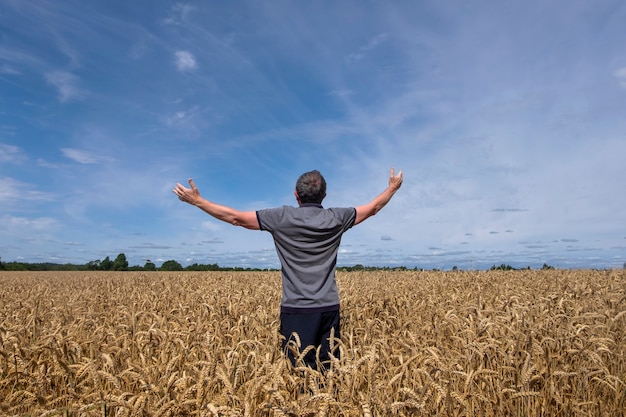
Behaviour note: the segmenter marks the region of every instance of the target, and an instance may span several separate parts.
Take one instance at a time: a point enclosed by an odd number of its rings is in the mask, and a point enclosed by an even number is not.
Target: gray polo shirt
[[[256,211],[260,229],[272,233],[277,253],[282,266],[282,292],[281,311],[286,312],[320,312],[337,310],[339,306],[339,297],[335,277],[335,270],[338,250],[343,233],[353,226],[356,218],[356,208],[334,208],[324,209],[320,204],[303,204],[299,207],[286,206]]]

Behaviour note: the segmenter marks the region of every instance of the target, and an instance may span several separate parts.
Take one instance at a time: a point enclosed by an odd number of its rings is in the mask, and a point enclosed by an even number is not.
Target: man
[[[335,277],[335,270],[338,250],[343,233],[380,211],[389,201],[402,184],[402,171],[395,175],[393,167],[390,171],[388,187],[369,203],[355,208],[324,208],[321,204],[326,195],[326,183],[324,177],[316,170],[302,174],[297,181],[294,194],[299,207],[286,206],[256,211],[244,212],[203,199],[192,179],[188,179],[191,189],[177,183],[173,191],[182,201],[196,206],[217,219],[253,230],[262,230],[271,232],[282,268],[282,293],[280,323],[280,331],[283,336],[283,349],[294,363],[293,353],[287,347],[297,334],[302,349],[311,346],[317,348],[308,352],[304,359],[306,365],[317,369],[317,351],[319,347],[319,361],[326,367],[330,359],[330,343],[331,333],[336,338],[340,337],[339,297]]]

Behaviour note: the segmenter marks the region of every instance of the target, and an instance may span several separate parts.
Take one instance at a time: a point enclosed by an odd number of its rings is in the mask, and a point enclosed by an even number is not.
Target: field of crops
[[[304,367],[293,368],[282,356],[278,331],[280,277],[278,272],[140,272],[68,272],[42,273],[0,272],[0,415],[117,416],[403,416],[416,415],[465,416],[619,416],[626,408],[626,271],[555,271],[427,272],[347,272],[337,275],[342,299],[342,340],[335,341],[342,353],[325,375]]]

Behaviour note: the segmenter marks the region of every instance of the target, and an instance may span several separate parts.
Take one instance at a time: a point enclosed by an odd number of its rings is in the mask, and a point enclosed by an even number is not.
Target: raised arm
[[[369,203],[361,206],[356,207],[356,216],[355,225],[360,223],[379,212],[390,200],[398,189],[401,187],[403,179],[401,170],[396,176],[393,169],[391,167],[388,187],[380,194]]]
[[[182,201],[195,206],[201,209],[208,214],[218,219],[236,226],[241,226],[253,230],[259,230],[260,228],[255,211],[244,212],[225,206],[211,202],[201,197],[200,193],[192,179],[188,179],[191,188],[187,188],[178,182],[172,191]]]

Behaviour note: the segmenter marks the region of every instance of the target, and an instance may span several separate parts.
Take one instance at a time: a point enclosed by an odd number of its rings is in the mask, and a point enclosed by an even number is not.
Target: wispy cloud
[[[0,218],[0,222],[9,230],[18,230],[22,233],[26,234],[35,231],[47,231],[53,229],[55,229],[60,225],[56,219],[47,217],[31,218],[6,215]]]
[[[17,75],[21,73],[18,70],[11,66],[6,64],[2,64],[1,66],[0,64],[0,74],[13,75]]]
[[[186,110],[181,110],[167,116],[165,120],[166,125],[171,127],[176,126],[189,126],[192,119],[200,113],[200,109],[196,106]]]
[[[15,204],[20,201],[51,201],[55,198],[52,194],[36,190],[34,185],[14,179],[10,177],[0,177],[0,201],[4,207],[2,208],[7,208]]]
[[[222,244],[225,242],[220,238],[212,238],[214,239],[202,241],[203,244]]]
[[[619,69],[614,72],[614,76],[618,79],[619,84],[622,88],[626,88],[626,67],[624,67]]]
[[[381,33],[376,36],[353,52],[346,56],[346,61],[350,63],[362,60],[368,52],[376,48],[388,39],[389,35],[385,33]]]
[[[95,164],[99,162],[99,158],[96,156],[86,151],[70,148],[62,148],[61,150],[64,156],[77,162],[83,164]]]
[[[223,230],[223,229],[222,225],[216,222],[212,221],[202,221],[200,225],[202,230],[213,232],[215,232]]]
[[[36,162],[38,166],[45,168],[55,169],[60,167],[60,164],[54,163],[48,161],[43,158],[38,158]]]
[[[334,89],[329,92],[330,97],[331,96],[342,98],[345,98],[354,95],[354,91],[349,89]]]
[[[157,245],[153,243],[147,242],[145,242],[138,245],[134,245],[130,248],[137,249],[158,249],[167,250],[171,248],[171,246],[167,245]]]
[[[45,77],[48,83],[57,88],[59,101],[63,103],[82,100],[86,95],[84,90],[80,88],[80,78],[71,73],[66,71],[53,71],[45,74]]]
[[[527,209],[515,208],[497,208],[490,210],[493,212],[524,212],[528,211]]]
[[[187,51],[175,51],[175,62],[177,67],[179,71],[184,72],[188,72],[197,70],[197,64],[194,55]]]
[[[26,158],[21,149],[17,146],[0,143],[0,163],[16,163],[23,162]]]
[[[188,20],[188,16],[195,10],[195,7],[189,4],[183,3],[175,3],[171,8],[169,12],[167,17],[162,20],[164,24],[171,25],[180,25],[184,23]]]

